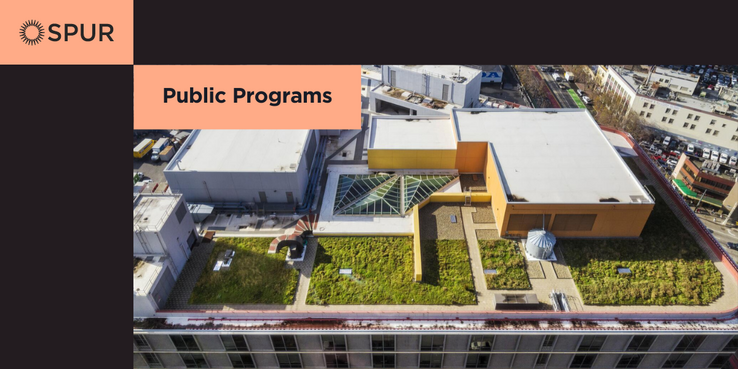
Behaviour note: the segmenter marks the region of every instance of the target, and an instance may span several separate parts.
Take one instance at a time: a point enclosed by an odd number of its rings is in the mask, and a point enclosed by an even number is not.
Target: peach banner
[[[359,129],[361,124],[359,116],[360,66],[266,65],[237,65],[233,66],[203,65],[135,65],[134,70],[134,129]]]
[[[0,11],[0,64],[32,64],[36,65],[63,64],[133,64],[133,0],[100,1],[96,0],[35,0],[33,1],[4,1]]]

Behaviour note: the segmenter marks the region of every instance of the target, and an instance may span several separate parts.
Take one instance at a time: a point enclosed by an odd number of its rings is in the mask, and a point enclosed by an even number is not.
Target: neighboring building
[[[482,78],[482,74],[480,70],[464,66],[442,65],[383,65],[381,75],[382,85],[372,89],[370,95],[370,109],[375,112],[392,113],[396,115],[449,115],[452,107],[473,107],[478,104]]]
[[[624,108],[630,109],[643,118],[650,127],[674,138],[694,143],[696,147],[725,152],[732,156],[738,155],[738,103],[738,94],[734,95],[727,89],[723,89],[722,96],[734,96],[734,100],[727,100],[720,96],[720,91],[703,90],[705,97],[689,96],[694,77],[680,72],[666,72],[662,75],[657,75],[654,71],[648,83],[649,75],[610,66],[607,69],[608,74],[604,84],[604,89],[615,93],[625,98]],[[684,78],[675,78],[674,73],[682,74]],[[673,88],[666,87],[667,81]],[[658,80],[664,78],[664,83]]]
[[[314,130],[195,130],[163,171],[172,192],[181,193],[189,203],[213,203],[248,204],[273,210],[268,204],[276,204],[288,210],[292,210],[305,201],[303,197],[309,184],[309,172],[317,151],[320,134]]]
[[[715,206],[719,209],[723,207],[723,202],[736,184],[736,174],[722,168],[727,168],[716,161],[693,157],[688,157],[683,152],[672,174],[673,182],[684,196]]]
[[[724,199],[723,203],[723,207],[726,209],[728,214],[725,221],[722,225],[738,225],[738,183],[735,183],[732,188],[728,196]],[[738,181],[738,179],[735,180]]]
[[[134,306],[134,317],[152,317],[157,309],[161,309],[190,255],[190,250],[197,240],[197,232],[187,205],[181,195],[175,194],[157,193],[159,194],[140,194],[134,198],[133,207]]]
[[[502,65],[467,65],[468,67],[478,69],[482,71],[482,83],[501,83],[503,75],[503,69]]]
[[[645,83],[658,83],[659,87],[662,87],[670,89],[670,91],[690,96],[695,93],[700,77],[696,74],[688,73],[655,66],[652,70]]]

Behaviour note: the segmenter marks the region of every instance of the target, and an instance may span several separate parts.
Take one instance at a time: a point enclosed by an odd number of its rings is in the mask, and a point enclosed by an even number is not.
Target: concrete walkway
[[[475,207],[463,206],[461,209],[463,226],[469,252],[472,272],[475,288],[477,292],[478,304],[481,306],[488,306],[491,310],[494,306],[494,295],[493,291],[487,289],[481,256],[476,235],[476,230],[483,229],[498,230],[496,223],[474,223],[472,214],[477,211]]]
[[[300,262],[288,262],[288,266],[299,270],[299,277],[295,301],[291,307],[287,310],[294,310],[306,307],[305,303],[308,293],[311,275],[318,245],[318,237],[311,237],[306,240],[308,240],[306,255],[304,260]]]

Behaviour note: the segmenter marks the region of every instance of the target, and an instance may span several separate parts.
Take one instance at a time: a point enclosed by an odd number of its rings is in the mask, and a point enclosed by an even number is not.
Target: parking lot
[[[166,183],[163,171],[168,162],[156,161],[151,160],[151,151],[149,151],[142,159],[133,158],[133,172],[142,172],[144,176],[144,180],[149,179],[153,182],[162,183]],[[155,141],[163,137],[170,137],[170,131],[134,131],[133,140],[133,146],[134,148],[143,140],[147,138],[151,139]]]
[[[503,70],[502,83],[481,83],[480,94],[527,106],[529,105],[528,101],[524,98],[520,89],[520,83],[515,77],[514,73],[510,71],[509,66],[503,65]]]
[[[699,84],[701,88],[706,88],[712,90],[716,88],[732,86],[738,85],[738,66],[734,65],[659,65],[662,67],[677,71],[694,74],[700,76]]]

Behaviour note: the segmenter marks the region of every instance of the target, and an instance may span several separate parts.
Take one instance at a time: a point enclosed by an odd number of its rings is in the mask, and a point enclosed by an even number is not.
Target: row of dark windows
[[[596,220],[597,214],[557,214],[550,228],[554,231],[591,231]],[[551,214],[512,214],[509,218],[507,229],[510,231],[527,231],[534,228],[539,228],[543,225],[547,225],[551,217]]]
[[[421,368],[442,368],[444,353],[420,353],[417,364]],[[302,368],[303,364],[300,354],[282,353],[276,353],[276,358],[280,368]],[[324,357],[326,368],[349,368],[348,354],[344,353],[325,353]],[[187,368],[206,368],[210,367],[204,355],[195,353],[181,353],[180,357]],[[257,368],[251,354],[231,354],[227,354],[233,368]],[[465,368],[487,368],[491,361],[491,354],[467,354]],[[645,358],[645,354],[623,354],[614,368],[637,368]],[[598,354],[576,354],[571,361],[568,368],[592,368]],[[376,354],[372,354],[372,367],[377,368],[395,368],[396,361],[395,354]],[[693,354],[674,353],[667,358],[661,368],[683,368]],[[710,363],[707,368],[725,368],[729,367],[730,354],[722,354],[716,356]],[[140,353],[150,368],[163,368],[162,364],[157,355],[152,353]],[[537,354],[536,361],[536,367],[548,365],[551,354]]]
[[[177,351],[201,351],[194,335],[168,335]],[[250,351],[248,344],[244,335],[219,335],[226,351]],[[270,339],[275,351],[299,351],[296,340],[294,335],[271,335]],[[600,351],[607,337],[606,335],[589,335],[583,336],[576,351],[593,352]],[[320,335],[324,351],[347,351],[347,346],[346,336],[342,335]],[[420,351],[443,351],[445,344],[445,335],[422,335],[420,342]],[[470,340],[468,351],[492,351],[495,335],[473,335]],[[673,351],[696,351],[707,337],[703,335],[684,335],[676,346]],[[372,351],[395,351],[395,335],[371,335]],[[656,335],[634,335],[628,345],[625,351],[648,351],[655,340]],[[152,349],[144,335],[134,333],[134,343],[139,351],[147,351]],[[545,351],[553,347],[557,339],[557,335],[545,335],[540,348]],[[732,337],[722,350],[730,352],[738,351],[738,335]]]

